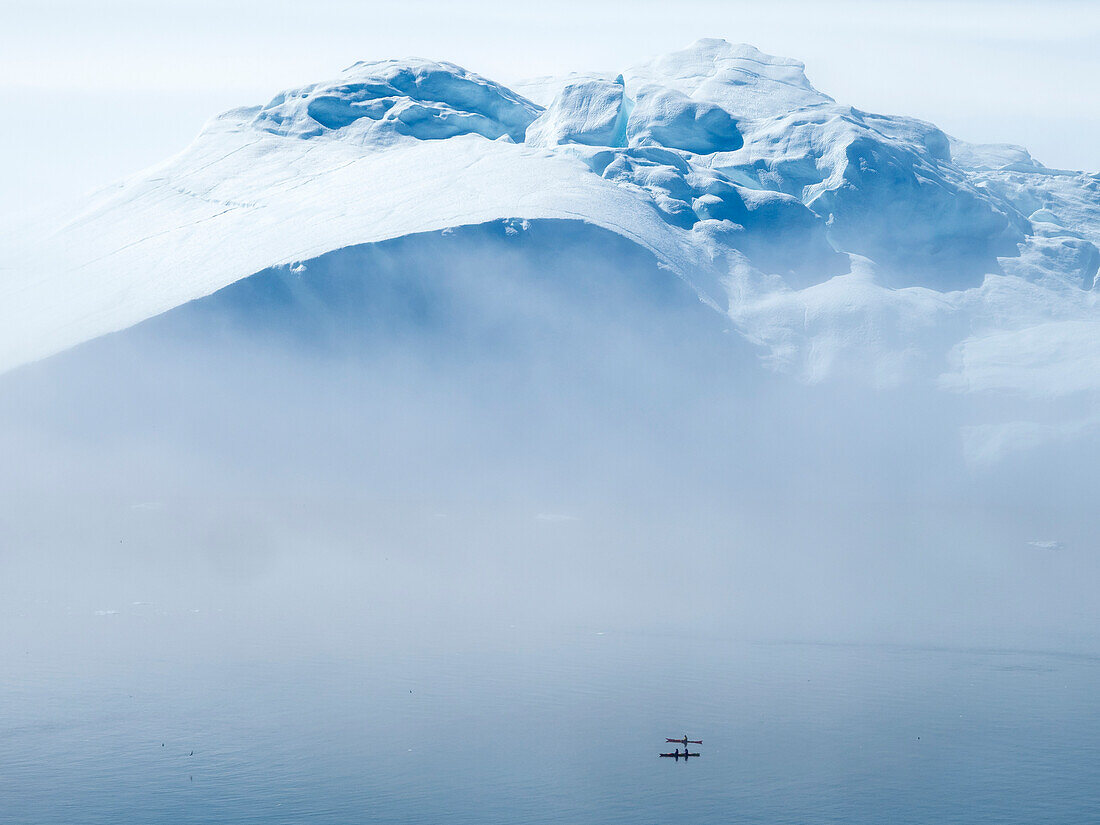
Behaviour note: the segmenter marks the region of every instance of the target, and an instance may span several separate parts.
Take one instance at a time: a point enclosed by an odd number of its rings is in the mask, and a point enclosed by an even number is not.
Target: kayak
[[[690,757],[699,757],[700,753],[689,753],[685,748],[685,752],[680,752],[678,748],[674,753],[662,753],[658,755],[661,757],[665,757],[678,759],[682,757],[686,759]]]

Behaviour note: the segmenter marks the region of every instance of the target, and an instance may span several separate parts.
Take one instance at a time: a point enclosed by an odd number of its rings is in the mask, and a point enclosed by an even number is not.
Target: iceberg
[[[6,272],[0,284],[0,370],[8,370],[147,320],[271,268],[303,267],[327,253],[414,235],[505,221],[572,221],[613,233],[647,253],[755,350],[764,366],[812,383],[845,375],[878,387],[922,383],[938,392],[1066,395],[1100,390],[1094,363],[1100,247],[1100,174],[1046,168],[1020,146],[966,143],[921,120],[862,111],[835,101],[811,85],[802,63],[720,40],[709,39],[611,75],[588,72],[503,85],[448,62],[418,59],[359,62],[332,79],[281,92],[265,104],[235,109],[213,118],[181,153],[45,218],[4,242]]]

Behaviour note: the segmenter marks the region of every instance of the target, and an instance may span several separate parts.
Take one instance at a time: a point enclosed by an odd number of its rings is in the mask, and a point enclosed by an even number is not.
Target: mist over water
[[[612,234],[576,223],[494,223],[348,249],[262,273],[165,315],[0,377],[2,673],[6,696],[0,751],[18,766],[5,789],[29,800],[10,821],[112,821],[166,787],[181,821],[348,821],[636,821],[635,800],[672,815],[656,790],[713,820],[735,803],[750,821],[865,821],[910,776],[899,798],[928,800],[944,772],[910,748],[922,723],[962,767],[984,756],[955,752],[946,709],[987,707],[1001,721],[978,729],[994,739],[1029,707],[1050,721],[1041,767],[1051,775],[1074,757],[1078,797],[1022,810],[1063,822],[1097,800],[1080,789],[1099,763],[1080,733],[1098,724],[1085,698],[1097,672],[1095,440],[1086,437],[977,464],[966,457],[966,429],[1009,415],[1016,400],[978,401],[915,384],[888,391],[838,382],[807,386],[761,368],[757,352],[646,251]],[[985,782],[988,821],[1012,821],[996,797],[1028,768],[1006,757],[998,779],[964,773],[937,805],[890,821],[953,821],[943,807],[968,797],[967,775]],[[653,746],[687,726],[716,743],[687,786],[672,786]],[[155,751],[160,742],[204,753],[205,797],[176,797],[187,773]],[[574,806],[548,807],[532,789],[536,775],[553,789],[586,787]],[[568,731],[599,733],[610,756],[573,761],[591,742]],[[60,776],[79,777],[60,804],[41,790]],[[488,793],[478,795],[467,746],[485,761]],[[821,759],[843,766],[831,771],[798,755],[811,736]],[[867,799],[845,791],[854,776],[866,777]],[[806,694],[802,672],[829,687]],[[745,747],[764,760],[746,768]]]

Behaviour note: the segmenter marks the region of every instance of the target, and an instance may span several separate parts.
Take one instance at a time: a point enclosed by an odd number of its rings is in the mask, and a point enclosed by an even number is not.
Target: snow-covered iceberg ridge
[[[281,92],[264,105],[235,109],[212,120],[187,150],[110,188],[12,242],[0,291],[0,369],[7,369],[140,322],[271,267],[310,261],[330,251],[418,233],[507,219],[577,220],[617,233],[651,253],[760,350],[767,364],[813,382],[844,373],[887,386],[920,379],[949,391],[1069,394],[1096,389],[1097,272],[1100,261],[1100,175],[1046,168],[1018,146],[967,144],[920,120],[861,112],[813,88],[801,63],[721,40],[706,41],[617,73],[586,73],[504,86],[450,63],[416,59],[356,63],[335,79]]]

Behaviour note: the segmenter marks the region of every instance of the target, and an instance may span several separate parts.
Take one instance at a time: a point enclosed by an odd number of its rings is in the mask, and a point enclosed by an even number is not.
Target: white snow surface
[[[1100,392],[1100,327],[1096,283],[1100,254],[1100,175],[1045,168],[1020,146],[967,144],[920,120],[869,113],[836,102],[810,85],[801,63],[719,40],[706,40],[615,74],[577,74],[504,86],[449,63],[415,59],[356,63],[336,79],[277,94],[267,105],[235,109],[212,120],[185,151],[5,238],[0,273],[0,370],[7,370],[160,314],[274,265],[306,261],[331,250],[422,232],[510,218],[579,220],[613,231],[649,250],[759,349],[766,364],[814,383],[842,375],[886,387],[922,380],[939,391],[1048,398]]]

